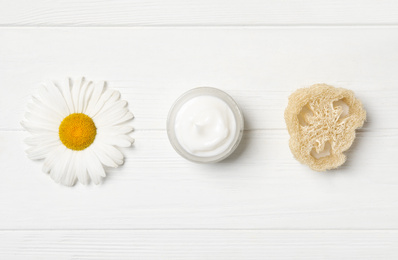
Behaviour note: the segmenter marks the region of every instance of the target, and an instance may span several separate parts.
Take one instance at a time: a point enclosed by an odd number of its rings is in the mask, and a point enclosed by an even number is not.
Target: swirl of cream
[[[175,133],[178,141],[183,148],[188,152],[194,155],[204,157],[211,157],[222,153],[229,148],[234,140],[236,129],[236,121],[232,110],[224,101],[216,97],[208,95],[203,95],[192,98],[182,105],[177,114],[175,122]]]

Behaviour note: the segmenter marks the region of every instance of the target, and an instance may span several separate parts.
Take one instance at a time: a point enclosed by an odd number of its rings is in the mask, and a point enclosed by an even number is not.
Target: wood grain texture
[[[310,0],[292,1],[286,1],[270,0],[266,1],[250,0],[240,0],[236,1],[218,0],[186,1],[182,0],[164,1],[160,0],[150,1],[138,1],[118,0],[114,1],[100,0],[95,1],[89,0],[78,1],[56,0],[58,1],[44,0],[29,1],[20,0],[2,1],[0,7],[0,26],[154,26],[204,26],[208,25],[217,26],[244,25],[244,26],[261,25],[383,25],[398,24],[398,2],[393,0],[333,0],[314,1]]]
[[[131,231],[23,231],[19,232],[5,231],[0,231],[0,258],[9,260],[22,259],[58,260],[69,259],[93,259],[97,260],[110,259],[149,259],[206,259],[210,260],[229,259],[261,259],[265,256],[270,259],[304,259],[309,260],[330,259],[351,260],[396,259],[398,255],[398,235],[397,231],[270,231],[248,230],[244,231],[224,230],[195,230],[177,231],[169,230]]]
[[[397,131],[360,132],[354,146],[347,154],[349,158],[348,162],[338,170],[325,173],[315,172],[294,160],[287,145],[288,136],[284,131],[245,131],[243,142],[236,153],[221,163],[210,165],[200,165],[191,163],[178,156],[170,147],[165,131],[135,131],[136,142],[134,147],[124,150],[127,162],[119,169],[110,171],[103,185],[64,187],[54,183],[49,176],[41,172],[42,162],[33,162],[25,157],[21,140],[26,136],[25,132],[0,132],[2,158],[0,165],[4,172],[0,188],[4,196],[0,196],[0,206],[6,210],[0,216],[0,229],[143,229],[192,228],[309,229],[379,229],[398,228],[397,192],[398,178],[396,171],[398,164],[395,158],[398,136]]]
[[[398,30],[397,1],[266,1],[200,1],[195,3],[183,1],[39,1],[29,2],[18,0],[0,3],[0,189],[0,259],[311,259],[397,259],[398,199],[397,151],[398,143],[398,73]],[[51,79],[61,82],[66,76],[108,81],[108,86],[119,90],[136,117],[131,123],[137,130],[132,134],[136,141],[134,147],[123,150],[127,160],[122,167],[108,172],[108,176],[102,185],[77,186],[70,188],[57,185],[41,170],[42,162],[33,162],[25,157],[23,140],[28,134],[19,126],[26,104],[42,80]],[[294,159],[288,148],[288,137],[283,117],[289,94],[295,89],[320,82],[352,89],[362,101],[368,113],[368,120],[363,129],[359,130],[353,147],[347,152],[348,160],[340,169],[324,173],[314,172]],[[212,86],[225,90],[234,97],[244,111],[246,127],[243,140],[237,151],[225,161],[212,165],[193,164],[179,157],[168,142],[165,127],[168,110],[176,98],[185,91],[198,86]],[[105,26],[96,28],[74,28],[85,26]]]
[[[1,38],[8,40],[0,42],[1,74],[0,87],[1,167],[4,171],[4,181],[0,183],[0,205],[7,210],[0,217],[0,229],[38,229],[207,228],[354,229],[398,228],[396,159],[395,155],[398,140],[396,114],[398,110],[396,86],[398,75],[394,72],[398,67],[398,39],[397,28],[310,28],[292,29],[258,28],[250,29],[196,28],[135,29],[131,28],[21,28],[17,29],[3,28],[0,32]],[[25,157],[22,139],[28,135],[19,126],[26,104],[35,88],[45,77],[60,80],[69,75],[81,75],[82,71],[91,79],[107,79],[109,86],[120,90],[136,117],[131,123],[137,130],[133,135],[136,140],[135,147],[126,151],[126,163],[122,168],[111,171],[103,186],[60,187],[41,171],[41,162],[32,162]],[[321,81],[353,89],[368,110],[369,119],[349,154],[349,161],[339,170],[328,173],[316,173],[295,161],[289,150],[283,115],[288,96],[294,89]],[[168,142],[165,127],[167,112],[173,101],[184,91],[202,85],[220,87],[235,97],[245,113],[247,130],[237,153],[224,162],[213,165],[197,165],[186,161],[176,154]]]
[[[297,88],[323,82],[340,87],[352,89],[362,101],[368,113],[367,129],[398,128],[397,112],[398,52],[398,28],[302,28],[298,29],[258,28],[247,29],[203,28],[192,29],[188,28],[116,28],[36,28],[0,29],[0,38],[7,40],[0,42],[0,86],[0,121],[0,130],[19,130],[26,105],[31,95],[43,80],[52,79],[62,83],[67,76],[75,77],[84,76],[91,80],[107,80],[109,86],[120,90],[124,99],[128,100],[131,111],[137,116],[134,125],[137,129],[165,129],[167,113],[174,100],[185,91],[198,86],[212,86],[225,90],[235,98],[245,114],[246,129],[285,129],[283,114],[290,94]]]

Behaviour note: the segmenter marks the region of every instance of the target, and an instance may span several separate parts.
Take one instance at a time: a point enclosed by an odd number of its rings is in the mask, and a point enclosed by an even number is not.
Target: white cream
[[[235,116],[228,104],[221,99],[217,97],[209,95],[201,95],[192,98],[184,103],[180,108],[176,116],[174,129],[176,138],[182,147],[188,152],[193,155],[203,157],[210,157],[218,155],[226,151],[234,141],[237,129]]]

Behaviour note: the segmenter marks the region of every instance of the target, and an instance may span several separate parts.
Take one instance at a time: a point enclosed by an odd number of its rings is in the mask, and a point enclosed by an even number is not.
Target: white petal
[[[56,107],[55,108],[50,105],[46,100],[42,100],[42,98],[38,97],[33,97],[32,100],[37,109],[41,109],[40,110],[42,114],[44,109],[44,111],[49,111],[49,113],[53,113],[54,114],[58,117],[62,119],[67,116],[68,113],[65,114],[65,113]]]
[[[68,114],[72,114],[74,110],[74,106],[71,93],[71,83],[69,78],[67,78],[65,84],[61,85],[60,88],[62,94],[67,105],[68,109]]]
[[[80,92],[78,100],[78,104],[77,113],[83,113],[84,109],[84,105],[87,92],[88,87],[91,83],[91,81],[85,81],[82,86]]]
[[[62,144],[61,144],[53,151],[55,152],[50,153],[44,161],[43,164],[43,172],[48,173],[49,173],[56,163],[58,163],[64,152],[67,148]]]
[[[79,96],[77,102],[78,106],[77,107],[77,113],[82,113],[83,111],[83,105],[86,92],[87,88],[90,83],[90,81],[83,81],[79,94]]]
[[[112,91],[112,95],[109,98],[105,103],[102,108],[97,112],[99,113],[103,113],[101,112],[106,111],[114,106],[117,102],[121,101],[120,98],[120,92],[115,90],[110,90]],[[127,102],[125,100],[126,104],[127,106]]]
[[[45,133],[35,134],[26,138],[25,139],[24,141],[27,145],[34,146],[42,144],[54,143],[56,142],[60,144],[59,136],[56,133],[52,132],[49,132]]]
[[[29,121],[38,123],[39,124],[45,124],[53,126],[56,130],[58,128],[61,122],[62,121],[51,119],[53,118],[47,118],[39,114],[35,114],[28,112],[25,113],[25,118]]]
[[[77,80],[75,80],[73,85],[72,88],[71,95],[72,93],[72,98],[74,106],[74,113],[78,113],[79,93],[80,94],[81,89],[84,78],[80,78]]]
[[[127,134],[133,131],[134,129],[134,128],[128,125],[124,125],[122,126],[112,126],[102,127],[97,129],[97,133],[100,134],[116,135],[123,134]]]
[[[75,159],[76,169],[76,175],[80,183],[84,184],[82,185],[87,185],[89,182],[89,176],[88,176],[86,164],[87,164],[87,159],[86,159],[84,151],[82,151],[77,154],[78,155]]]
[[[86,110],[88,106],[89,102],[91,99],[93,92],[94,88],[94,84],[90,81],[87,87],[87,89],[84,98],[81,100],[83,100],[82,111],[81,109],[82,113],[83,113],[87,115]]]
[[[83,151],[85,154],[87,161],[87,168],[89,175],[91,179],[95,184],[99,184],[101,181],[101,177],[105,177],[106,175],[104,169],[99,160],[95,155],[90,147]]]
[[[45,117],[55,121],[55,120],[62,121],[63,119],[62,115],[61,115],[46,107],[42,105],[41,105],[39,101],[35,102],[33,101],[27,104],[28,111],[29,111],[33,114],[39,114]]]
[[[38,146],[31,147],[26,150],[26,152],[28,156],[31,160],[37,160],[46,158],[46,157],[58,147],[59,143],[57,142],[50,142],[50,143],[38,145]]]
[[[97,128],[102,128],[101,127],[114,125],[114,121],[115,122],[122,118],[129,112],[127,109],[122,109],[124,110],[115,111],[111,111],[114,113],[110,114],[104,114],[100,116],[93,118],[93,120]]]
[[[123,163],[124,156],[123,155],[118,149],[111,145],[109,145],[100,141],[97,142],[95,141],[97,144],[99,150],[103,152],[110,158],[118,165],[122,165]]]
[[[95,144],[96,143],[92,144],[92,149],[95,154],[103,165],[110,167],[117,168],[118,166],[108,154],[101,149],[101,147],[97,145]]]
[[[62,94],[60,89],[51,81],[48,81],[47,84],[47,89],[52,98],[56,103],[57,107],[66,115],[69,114],[69,109],[65,100]]]
[[[91,117],[93,116],[92,113],[92,111],[96,105],[102,95],[104,87],[105,82],[103,81],[99,82],[94,85],[93,93],[91,96],[90,100],[88,101],[88,105],[86,109],[85,114]]]
[[[55,160],[54,166],[51,170],[50,172],[50,176],[52,177],[55,182],[60,183],[60,182],[62,179],[67,170],[68,164],[70,163],[70,159],[72,155],[72,150],[68,149],[65,149],[63,153],[59,155],[56,161]]]
[[[98,120],[94,120],[95,125],[99,128],[112,126],[116,126],[120,124],[124,123],[134,118],[134,116],[130,111],[126,110],[121,113],[114,114],[113,116],[105,118],[106,117],[100,117],[96,119]]]
[[[41,123],[35,123],[28,121],[25,120],[21,122],[21,124],[24,128],[30,132],[35,133],[49,132],[53,132],[57,133],[58,131],[59,130],[52,125]]]
[[[62,104],[61,105],[53,93],[49,91],[48,90],[46,87],[43,87],[39,89],[39,97],[42,104],[47,106],[51,108],[54,112],[55,111],[64,117],[68,115],[68,111],[66,106],[65,108]]]
[[[115,121],[110,123],[110,124],[115,125],[121,124],[126,122],[126,121],[130,120],[134,118],[134,116],[131,112],[127,112],[124,116],[119,119],[115,120]]]
[[[71,156],[67,165],[67,167],[63,176],[61,180],[61,183],[67,186],[73,186],[75,183],[77,178],[76,173],[76,156],[78,152],[79,151],[71,151]]]
[[[98,113],[96,115],[93,119],[96,118],[104,117],[108,117],[116,113],[120,113],[123,111],[127,110],[126,105],[127,107],[127,102],[123,100],[119,100],[119,101],[113,103],[111,107],[110,105],[107,109],[103,109]]]
[[[116,146],[121,147],[130,147],[134,141],[134,139],[127,135],[114,135],[116,136],[108,135],[98,135],[99,141],[100,141],[107,144]]]
[[[97,103],[90,113],[90,115],[89,116],[93,118],[106,104],[111,97],[115,97],[117,93],[115,92],[117,91],[110,90],[106,90],[101,96]]]

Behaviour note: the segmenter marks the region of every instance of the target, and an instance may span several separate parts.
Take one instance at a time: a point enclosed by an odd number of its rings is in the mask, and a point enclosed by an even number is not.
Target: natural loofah
[[[312,170],[321,171],[336,168],[345,162],[346,157],[343,153],[351,146],[355,138],[355,128],[361,128],[366,118],[366,112],[363,108],[362,103],[354,97],[354,92],[341,88],[337,88],[324,84],[316,84],[308,88],[299,89],[290,95],[288,105],[285,111],[285,119],[290,137],[289,145],[292,152],[296,159],[302,163],[307,164]]]

